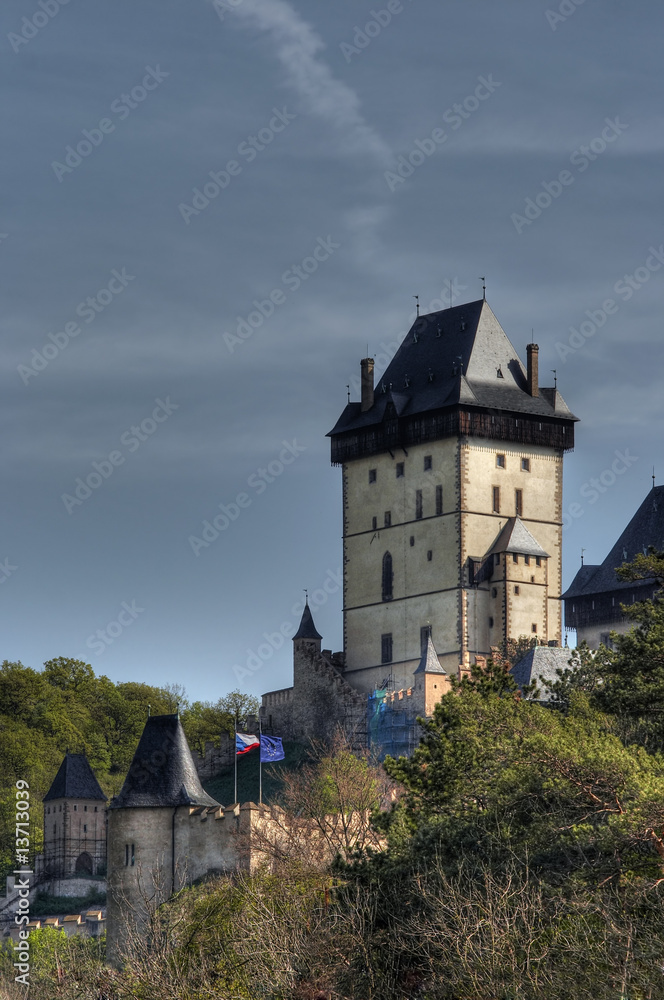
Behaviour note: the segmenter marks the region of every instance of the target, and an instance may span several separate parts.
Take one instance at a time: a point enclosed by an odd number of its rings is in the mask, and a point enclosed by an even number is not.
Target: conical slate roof
[[[85,755],[67,753],[64,758],[53,782],[43,801],[65,798],[96,800],[106,802],[106,797],[95,776]]]
[[[432,640],[431,634],[429,632],[426,648],[423,653],[417,668],[413,673],[417,674],[421,673],[440,674],[446,675],[446,672],[441,665]]]
[[[494,553],[508,552],[548,558],[549,554],[541,546],[518,516],[507,519],[508,520],[490,551]]]
[[[316,630],[311,612],[307,601],[304,608],[300,624],[297,632],[292,639],[312,639],[321,640],[322,636]]]
[[[119,795],[112,800],[109,808],[150,807],[173,807],[185,805],[219,806],[218,802],[206,793],[202,787],[178,714],[154,716],[148,718],[128,773]]]
[[[418,317],[376,386],[373,406],[362,412],[360,402],[349,402],[329,436],[382,424],[390,404],[399,417],[407,417],[461,404],[516,414],[520,413],[568,422],[577,420],[555,387],[540,387],[537,397],[528,393],[526,369],[486,300],[479,300]]]

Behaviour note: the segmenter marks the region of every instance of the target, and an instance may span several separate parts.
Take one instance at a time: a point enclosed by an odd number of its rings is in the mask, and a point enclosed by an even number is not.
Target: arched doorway
[[[75,861],[75,870],[76,874],[93,875],[93,862],[89,852],[82,852]]]

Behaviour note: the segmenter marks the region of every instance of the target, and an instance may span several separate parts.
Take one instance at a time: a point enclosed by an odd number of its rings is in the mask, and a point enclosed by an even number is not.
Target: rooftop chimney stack
[[[527,345],[527,391],[531,397],[539,397],[538,372],[538,356],[539,348],[537,344],[532,343]]]
[[[361,412],[363,413],[371,409],[374,403],[374,358],[366,358],[361,360]]]

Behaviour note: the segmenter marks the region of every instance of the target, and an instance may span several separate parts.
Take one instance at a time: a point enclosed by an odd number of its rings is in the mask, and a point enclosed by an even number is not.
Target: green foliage
[[[611,722],[578,693],[572,696],[567,715],[533,703],[469,689],[446,695],[436,707],[433,719],[426,724],[422,743],[410,759],[385,760],[387,773],[405,785],[408,792],[399,808],[413,835],[413,851],[442,850],[453,872],[460,858],[494,859],[498,865],[511,856],[528,857],[540,876],[556,882],[570,876],[592,883],[637,873],[655,878],[661,873],[661,860],[653,847],[652,831],[664,828],[664,762],[635,747],[626,748],[611,730]]]
[[[79,913],[85,909],[92,909],[98,907],[104,907],[106,903],[106,893],[91,889],[85,895],[77,897],[70,896],[66,897],[52,895],[45,893],[38,893],[35,899],[30,903],[30,916],[33,917],[62,915]]]
[[[216,738],[231,725],[227,707],[219,701],[214,707],[200,702],[188,707],[181,687],[160,688],[138,682],[113,683],[107,676],[96,676],[90,665],[75,659],[60,657],[45,662],[43,671],[39,672],[18,662],[3,662],[0,668],[0,885],[14,866],[14,845],[15,782],[20,779],[28,781],[31,804],[31,850],[38,853],[42,847],[42,823],[41,800],[52,782],[66,751],[85,753],[105,793],[110,797],[118,792],[129,767],[148,714],[167,714],[174,711],[176,702],[184,706],[182,718],[184,727],[194,749],[203,749],[205,740]],[[256,702],[237,692],[226,697],[250,707]]]

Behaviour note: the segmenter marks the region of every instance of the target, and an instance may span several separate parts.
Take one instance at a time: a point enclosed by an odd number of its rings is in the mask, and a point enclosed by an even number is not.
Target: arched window
[[[392,600],[393,594],[393,572],[392,557],[390,553],[386,552],[383,557],[382,570],[382,601]]]

